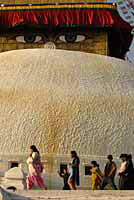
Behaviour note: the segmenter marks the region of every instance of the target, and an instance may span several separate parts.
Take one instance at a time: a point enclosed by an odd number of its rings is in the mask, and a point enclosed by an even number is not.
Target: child
[[[91,163],[92,167],[91,171],[92,175],[92,190],[96,190],[101,188],[102,181],[103,175],[99,167],[99,165],[96,161],[92,161]]]
[[[67,168],[66,170],[65,168],[63,173],[60,173],[58,170],[58,175],[59,173],[60,177],[62,177],[64,181],[64,185],[63,190],[70,190],[70,188],[68,184],[68,182],[69,174]]]

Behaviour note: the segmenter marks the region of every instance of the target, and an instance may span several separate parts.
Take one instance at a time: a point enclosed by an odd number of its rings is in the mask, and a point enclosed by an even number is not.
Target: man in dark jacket
[[[116,168],[117,170],[115,162],[113,162],[113,157],[112,155],[108,155],[107,160],[108,158],[108,162],[106,164],[104,172],[104,177],[102,183],[101,189],[103,190],[106,186],[107,185],[109,184],[112,188],[113,190],[117,190],[117,188],[115,184],[114,180],[116,173]]]

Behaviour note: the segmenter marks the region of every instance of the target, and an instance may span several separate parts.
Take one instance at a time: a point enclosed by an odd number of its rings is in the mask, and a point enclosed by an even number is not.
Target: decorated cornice
[[[127,28],[130,26],[125,22],[123,22],[123,21],[118,14],[116,9],[116,5],[112,3],[103,3],[105,2],[99,3],[94,3],[96,2],[92,3],[72,3],[40,4],[20,4],[16,5],[10,4],[11,5],[5,4],[1,4],[0,7],[0,26],[3,27],[12,27],[20,25],[37,26],[78,26],[99,27],[111,27],[115,26],[119,28]]]
[[[34,10],[42,10],[59,9],[110,9],[114,10],[116,9],[116,5],[111,3],[58,3],[54,4],[0,4],[0,11],[16,11],[21,10],[19,11],[29,10],[27,11]]]
[[[58,2],[59,3],[63,3],[67,4],[70,3],[68,4],[73,3],[99,3],[97,2],[103,3],[107,3],[107,0],[0,0],[0,4],[53,4]],[[112,3],[112,0],[111,1]]]

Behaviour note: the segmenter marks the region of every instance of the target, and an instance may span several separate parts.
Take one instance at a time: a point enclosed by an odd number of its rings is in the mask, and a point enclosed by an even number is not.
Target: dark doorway
[[[11,162],[11,168],[18,167],[19,163],[18,165],[18,162]]]
[[[86,165],[85,168],[85,176],[87,176],[91,175],[91,172],[92,166]]]

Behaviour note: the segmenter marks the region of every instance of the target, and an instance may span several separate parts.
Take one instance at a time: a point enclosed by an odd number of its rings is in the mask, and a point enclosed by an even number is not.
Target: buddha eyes
[[[61,42],[68,43],[75,43],[84,41],[86,38],[86,36],[81,34],[73,33],[67,33],[63,34],[60,34],[60,35],[53,38],[51,38],[52,43],[53,42],[56,42],[57,43],[61,41]],[[47,41],[48,43],[50,38],[48,38],[44,35],[45,36],[38,34],[40,35],[36,34],[30,34],[28,35],[19,35],[15,37],[15,40],[20,43],[27,43],[31,44],[38,43],[42,41],[45,44]]]
[[[42,40],[42,36],[36,35],[22,35],[20,36],[16,36],[16,41],[22,43],[37,43],[41,41]]]
[[[59,40],[64,42],[67,43],[73,43],[80,42],[84,41],[86,37],[83,35],[76,34],[70,33],[68,34],[67,34],[59,36]]]

